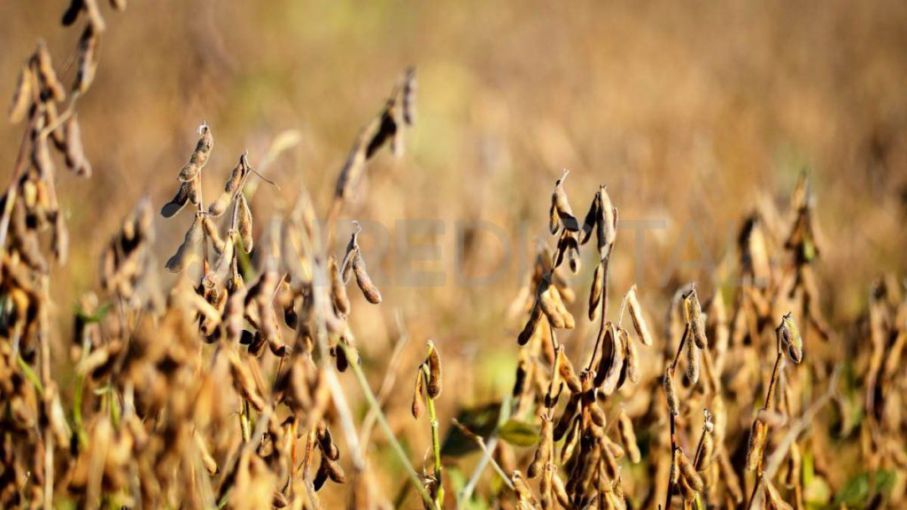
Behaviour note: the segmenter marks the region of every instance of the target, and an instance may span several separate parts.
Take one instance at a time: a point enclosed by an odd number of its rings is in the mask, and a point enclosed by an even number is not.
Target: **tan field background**
[[[79,104],[79,121],[96,176],[82,181],[60,171],[61,200],[74,239],[70,266],[53,274],[53,290],[62,332],[68,330],[79,295],[97,287],[97,260],[106,241],[139,198],[147,194],[158,208],[170,198],[179,169],[193,148],[199,123],[209,122],[216,140],[205,190],[212,195],[244,149],[255,165],[278,133],[297,129],[302,139],[266,172],[280,187],[260,185],[252,205],[257,221],[290,207],[303,183],[325,212],[340,167],[360,127],[377,112],[404,68],[415,65],[419,83],[416,126],[407,133],[407,153],[399,160],[384,151],[370,167],[366,194],[344,217],[372,223],[361,238],[384,293],[384,305],[371,308],[357,297],[353,319],[373,386],[379,385],[399,314],[412,340],[400,362],[401,379],[388,402],[392,423],[417,457],[430,444],[427,428],[401,411],[409,405],[411,376],[427,338],[435,339],[445,358],[446,384],[441,413],[451,417],[459,405],[488,401],[509,390],[515,361],[517,324],[506,317],[537,239],[544,237],[550,189],[564,167],[571,170],[567,189],[580,215],[599,184],[607,184],[623,223],[612,281],[618,295],[635,282],[646,305],[658,319],[676,287],[691,280],[706,289],[728,285],[739,223],[763,201],[783,207],[802,169],[810,171],[823,243],[818,271],[823,310],[833,326],[848,324],[865,308],[870,283],[881,274],[907,272],[907,3],[898,1],[564,2],[353,2],[132,0],[125,13],[108,14],[97,81]],[[0,97],[11,97],[17,71],[42,35],[68,79],[78,31],[58,27],[64,1],[0,1]],[[157,220],[157,254],[162,262],[177,247],[189,220],[185,215],[171,221]],[[18,145],[21,127],[0,123],[0,167],[8,179]],[[459,267],[457,222],[487,222]],[[406,269],[440,274],[438,285],[409,285],[402,275]],[[440,232],[415,234],[406,220],[440,220]],[[486,285],[463,285],[461,277],[495,276]],[[584,323],[566,341],[583,342],[591,332]],[[381,474],[390,494],[399,486],[389,471]],[[581,295],[591,273],[591,263],[577,279]]]

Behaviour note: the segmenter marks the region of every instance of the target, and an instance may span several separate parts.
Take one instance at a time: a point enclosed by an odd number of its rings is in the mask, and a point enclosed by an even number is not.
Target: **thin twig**
[[[472,439],[479,447],[483,452],[489,456],[489,460],[492,466],[503,482],[509,489],[513,490],[514,486],[506,473],[493,457],[493,451],[489,449],[481,436],[475,433],[456,419],[454,417],[451,422],[468,437]]]
[[[510,416],[511,404],[511,397],[508,393],[503,400],[500,407],[498,423],[495,429],[490,436],[486,445],[487,448],[468,481],[461,491],[458,500],[458,506],[469,500],[487,464],[491,461],[492,453],[495,449],[499,440],[498,433],[500,426],[508,420]]]
[[[410,463],[407,454],[395,436],[370,387],[364,373],[358,363],[354,361],[349,364],[369,405],[375,411],[378,424],[385,434],[389,443],[403,465],[406,473],[424,501],[433,509],[440,510],[422,484],[420,477]],[[339,345],[350,360],[356,360],[356,354],[350,346],[340,341]]]
[[[376,397],[383,408],[387,398],[394,386],[397,376],[397,368],[404,348],[409,341],[409,337],[402,320],[401,314],[397,311],[395,318],[398,330],[398,337],[391,355],[389,359],[387,369]],[[370,408],[364,419],[360,429],[360,444],[369,444],[369,442],[376,418],[376,413]]]

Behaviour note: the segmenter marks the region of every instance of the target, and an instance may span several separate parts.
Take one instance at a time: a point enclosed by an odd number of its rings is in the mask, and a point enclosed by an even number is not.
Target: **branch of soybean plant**
[[[425,503],[435,510],[440,510],[435,504],[430,495],[422,484],[420,477],[410,463],[406,453],[394,434],[378,402],[369,386],[364,373],[358,363],[354,362],[349,365],[370,407],[376,414],[377,421],[387,438],[394,451],[403,465],[405,472]],[[349,359],[356,359],[355,353],[351,347],[342,343],[337,344],[342,348]]]

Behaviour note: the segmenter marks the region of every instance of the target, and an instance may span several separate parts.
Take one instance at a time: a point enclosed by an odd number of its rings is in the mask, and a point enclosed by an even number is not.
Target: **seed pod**
[[[568,401],[560,418],[553,431],[553,441],[560,441],[567,432],[576,413],[581,400],[581,394],[574,394]]]
[[[234,198],[233,194],[229,192],[224,192],[219,195],[217,199],[210,204],[208,210],[208,215],[216,218],[222,216]]]
[[[569,428],[564,439],[561,449],[561,460],[566,472],[570,473],[578,461],[581,456],[585,455],[581,450],[580,445],[581,419],[578,415],[574,420],[568,422]]]
[[[357,136],[353,146],[350,151],[339,174],[335,187],[335,199],[347,199],[351,197],[359,182],[365,168],[367,143],[378,130],[379,124],[376,118],[365,126]]]
[[[51,56],[44,41],[40,40],[34,56],[38,74],[43,89],[42,98],[45,92],[48,97],[58,102],[62,102],[65,98],[65,91],[63,86],[60,82],[53,67]]]
[[[639,382],[641,377],[639,363],[639,358],[634,341],[630,338],[628,333],[623,328],[619,332],[622,338],[622,343],[625,348],[626,372],[626,377],[635,384]]]
[[[69,169],[73,171],[78,175],[84,177],[91,177],[92,169],[85,156],[81,138],[80,130],[76,114],[72,114],[63,124],[63,131],[65,143],[64,148],[65,163]]]
[[[604,288],[604,263],[599,263],[595,268],[592,285],[590,290],[588,316],[590,321],[595,321],[599,311],[599,305],[603,296]]]
[[[653,345],[653,339],[644,316],[642,308],[639,302],[635,284],[628,293],[627,298],[628,306],[634,329],[644,345],[649,346]]]
[[[602,429],[607,425],[607,418],[604,412],[601,408],[597,403],[598,402],[593,401],[587,406],[589,410],[589,415],[591,419],[594,424]]]
[[[421,370],[417,370],[413,394],[413,398],[411,406],[411,413],[414,418],[418,419],[422,412],[423,408],[424,380],[424,375]]]
[[[567,245],[566,252],[568,262],[568,266],[573,274],[577,274],[579,272],[581,265],[581,260],[578,247],[575,239],[571,238],[572,242]]]
[[[712,462],[715,450],[715,444],[713,434],[710,432],[706,432],[703,436],[701,453],[696,467],[698,472],[702,475],[707,472],[712,465]]]
[[[224,241],[221,241],[222,245],[222,250],[213,271],[209,271],[208,275],[206,275],[214,286],[222,286],[229,280],[233,267],[235,244],[233,233],[229,233]],[[236,287],[233,287],[233,293],[237,291]]]
[[[377,119],[377,128],[369,140],[365,150],[365,156],[366,160],[370,158],[390,139],[395,155],[399,155],[400,148],[399,143],[402,130],[399,121],[396,104],[397,97],[393,96],[388,100],[383,111]]]
[[[27,113],[32,102],[32,90],[34,78],[33,73],[29,66],[24,66],[20,72],[18,80],[9,109],[8,118],[11,123],[18,123],[22,121]]]
[[[566,383],[571,392],[576,393],[580,393],[582,390],[580,381],[571,363],[562,350],[558,350],[558,370],[560,376]]]
[[[673,416],[679,416],[680,407],[675,384],[670,370],[670,366],[666,366],[664,375],[662,381],[663,388],[665,392],[669,410]]]
[[[200,204],[200,191],[199,184],[198,180],[188,181],[189,189],[189,195],[188,199],[190,204],[197,206]]]
[[[254,334],[251,342],[248,346],[248,353],[255,357],[259,357],[264,353],[264,348],[267,344],[267,341],[265,337],[260,331],[256,331]]]
[[[560,223],[557,208],[556,201],[553,196],[551,202],[549,213],[549,230],[552,235],[556,235],[560,227]]]
[[[532,479],[536,478],[543,468],[545,461],[543,449],[541,443],[536,449],[534,453],[533,458],[527,470],[527,478]]]
[[[316,491],[320,490],[320,489],[328,479],[328,473],[324,457],[322,460],[317,471],[312,483],[313,483],[313,489]]]
[[[567,329],[573,329],[575,326],[575,320],[573,316],[567,308],[562,297],[561,292],[556,285],[552,285],[550,295],[554,302],[557,312],[564,321],[564,327]]]
[[[23,260],[29,267],[43,273],[47,272],[47,263],[40,249],[37,234],[34,229],[30,228],[27,223],[27,214],[25,205],[20,201],[15,202],[11,224],[11,229],[16,235],[12,236],[18,244],[17,249]],[[25,311],[23,310],[19,316],[25,316]]]
[[[344,316],[350,314],[350,302],[335,259],[332,256],[329,261],[329,269],[331,280],[331,295],[334,308],[336,312]]]
[[[528,362],[521,356],[517,369],[515,377],[515,380],[511,394],[515,398],[521,397],[527,387],[526,383],[533,369],[533,365]]]
[[[328,471],[328,475],[330,479],[336,483],[341,484],[346,482],[345,474],[343,470],[338,463],[335,462],[326,457],[324,457],[327,461]]]
[[[243,329],[244,299],[246,290],[244,287],[235,291],[228,297],[223,316],[223,322],[228,341],[238,341],[242,344],[246,344],[251,343],[251,334]]]
[[[409,67],[405,72],[401,93],[402,105],[402,113],[404,122],[410,126],[414,124],[415,114],[415,96],[417,89],[417,84],[415,76],[415,68]]]
[[[238,353],[232,352],[229,357],[231,372],[236,390],[258,411],[262,411],[265,406],[264,400],[259,391],[254,378],[249,368],[241,360]]]
[[[185,183],[190,182],[194,182],[200,171],[200,167],[195,164],[190,162],[183,166],[180,171],[178,177],[180,181]],[[197,196],[191,200],[193,204],[198,205],[198,200]],[[195,191],[197,194],[197,190],[192,190]]]
[[[89,19],[89,24],[93,25],[99,32],[103,32],[106,28],[106,24],[101,15],[99,7],[97,5],[97,0],[84,0],[83,3],[85,12]]]
[[[340,265],[341,278],[344,284],[349,283],[353,275],[353,262],[359,253],[359,249],[358,246],[353,246],[352,248],[348,247],[347,251]]]
[[[56,385],[52,384],[46,387],[43,403],[44,413],[50,425],[50,430],[59,444],[64,445],[68,444],[72,435],[72,431],[67,423],[65,413],[62,406]]]
[[[708,343],[705,334],[705,330],[704,319],[702,314],[701,305],[695,290],[691,290],[685,298],[684,303],[685,318],[690,327],[690,332],[695,343],[699,349],[707,349]]]
[[[63,266],[66,262],[69,246],[69,234],[63,219],[63,215],[58,212],[55,216],[52,231],[52,246],[54,258]]]
[[[426,387],[427,394],[429,398],[435,399],[441,394],[441,363],[438,351],[437,349],[431,341],[429,341],[429,353],[427,359],[429,374],[428,381]]]
[[[565,324],[565,329],[574,329],[576,325],[574,316],[570,313],[565,304],[560,291],[558,291],[555,295],[559,313],[563,317]]]
[[[173,216],[183,208],[189,199],[190,191],[192,187],[190,183],[184,183],[186,182],[180,184],[176,194],[171,200],[171,201],[164,205],[161,210],[161,215],[166,218],[169,218]]]
[[[333,347],[331,351],[335,358],[336,367],[338,372],[344,373],[349,366],[349,360],[346,351],[342,346],[338,345]]]
[[[380,304],[382,300],[381,294],[368,275],[365,263],[360,253],[357,253],[353,261],[352,266],[357,284],[366,299],[373,304]]]
[[[209,216],[202,216],[202,224],[207,238],[211,241],[212,245],[218,254],[223,254],[225,247],[225,242],[220,236],[217,226]]]
[[[542,313],[540,305],[537,302],[533,307],[526,324],[518,336],[518,344],[522,346],[526,344],[532,337],[541,318]]]
[[[563,187],[563,182],[570,171],[564,170],[563,174],[556,182],[555,188],[552,194],[552,208],[556,211],[559,221],[567,231],[576,232],[579,230],[579,225],[577,220],[574,215],[565,191]]]
[[[603,443],[600,449],[602,457],[604,461],[605,472],[606,472],[609,478],[613,480],[618,478],[620,476],[618,463],[613,451],[609,446],[606,436],[603,436]]]
[[[750,471],[755,471],[762,462],[763,453],[767,437],[767,424],[758,418],[754,422],[751,431],[748,444],[746,460],[746,469]]]
[[[776,333],[780,347],[785,350],[789,358],[794,364],[798,364],[802,361],[803,353],[803,341],[796,323],[794,322],[792,314],[789,312],[784,315]]]
[[[684,479],[694,491],[699,492],[703,491],[704,485],[703,480],[696,471],[695,468],[690,460],[682,450],[678,450],[678,454],[681,473]]]
[[[544,290],[540,293],[538,303],[540,306],[541,310],[545,315],[552,327],[559,329],[566,328],[566,323],[564,318],[560,313],[559,308],[553,294],[558,293],[555,286],[548,284]]]
[[[73,92],[83,93],[87,91],[94,79],[97,65],[97,50],[99,42],[99,38],[94,25],[88,24],[83,32],[78,45],[78,64],[75,81],[72,88]]]
[[[195,443],[199,451],[203,464],[210,475],[215,475],[218,471],[218,467],[216,461],[210,453],[208,448],[201,434],[197,432],[194,435]]]
[[[340,453],[338,448],[333,441],[330,431],[323,422],[319,424],[317,432],[317,437],[320,449],[325,456],[331,460],[335,461],[339,459]]]
[[[320,489],[329,478],[336,483],[342,483],[346,480],[345,475],[339,465],[322,454],[320,466],[313,481],[313,487],[316,491]]]
[[[33,140],[33,145],[31,155],[31,160],[33,165],[39,172],[42,177],[50,176],[54,174],[54,164],[51,158],[46,134],[42,133],[35,133]]]
[[[554,472],[552,475],[554,493],[559,504],[564,508],[571,508],[571,503],[563,481],[558,473]]]
[[[599,217],[596,225],[597,241],[599,251],[602,259],[606,258],[611,247],[615,241],[617,233],[616,228],[617,219],[615,209],[613,206],[606,186],[600,186],[598,193],[598,211]]]
[[[196,249],[200,244],[202,240],[202,227],[197,216],[186,234],[182,243],[179,247],[176,252],[166,263],[166,268],[170,271],[176,273],[180,272],[200,258]]]
[[[73,24],[77,18],[79,14],[84,8],[84,0],[70,0],[70,3],[63,15],[61,22],[63,26],[69,26]]]
[[[639,463],[641,459],[641,454],[637,442],[633,425],[629,417],[622,408],[618,417],[618,428],[622,444],[627,452],[632,463]]]
[[[602,356],[601,364],[599,366],[599,374],[604,373],[604,378],[600,386],[603,393],[607,396],[612,394],[618,389],[625,358],[624,357],[625,349],[614,325],[609,322],[606,328],[604,341],[604,345],[608,345],[611,353],[607,356]]]
[[[784,485],[789,488],[794,488],[799,482],[801,474],[801,464],[802,460],[799,446],[795,442],[791,444],[789,457],[786,463],[787,467],[786,474],[784,478]]]
[[[591,203],[582,225],[580,239],[580,244],[584,245],[590,240],[599,218],[600,214],[599,208],[600,204],[598,193],[596,193]]]
[[[243,153],[235,167],[232,169],[231,174],[224,186],[224,191],[232,195],[237,191],[244,177],[248,174],[251,167],[248,162],[248,157],[246,153]]]
[[[238,197],[238,208],[237,229],[245,252],[250,254],[253,249],[254,244],[252,228],[253,222],[252,213],[244,196],[241,193]]]
[[[793,510],[792,506],[783,500],[774,484],[768,479],[764,479],[763,482],[765,485],[765,507],[771,510]]]
[[[686,367],[686,375],[691,385],[695,385],[699,381],[701,362],[701,354],[699,349],[696,344],[688,339],[685,346],[687,360]]]
[[[207,162],[214,144],[213,136],[209,127],[207,124],[202,124],[199,128],[200,137],[192,154],[189,161],[181,170],[179,174],[179,179],[183,182],[194,180]]]
[[[296,329],[299,324],[298,318],[298,314],[293,304],[291,302],[288,307],[284,309],[284,323],[291,329]]]
[[[531,490],[522,476],[519,470],[514,470],[511,475],[511,479],[518,501],[518,508],[535,508],[537,504],[536,500]]]

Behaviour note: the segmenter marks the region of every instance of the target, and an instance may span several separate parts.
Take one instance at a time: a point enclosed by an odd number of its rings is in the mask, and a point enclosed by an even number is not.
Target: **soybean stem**
[[[369,405],[375,413],[377,421],[388,440],[393,450],[401,462],[408,477],[422,498],[432,509],[440,510],[424,487],[420,478],[410,463],[406,453],[394,434],[378,402],[370,388],[364,373],[357,362],[351,362],[350,366],[361,389]],[[353,350],[342,342],[337,344],[342,348],[349,359],[356,359]]]

